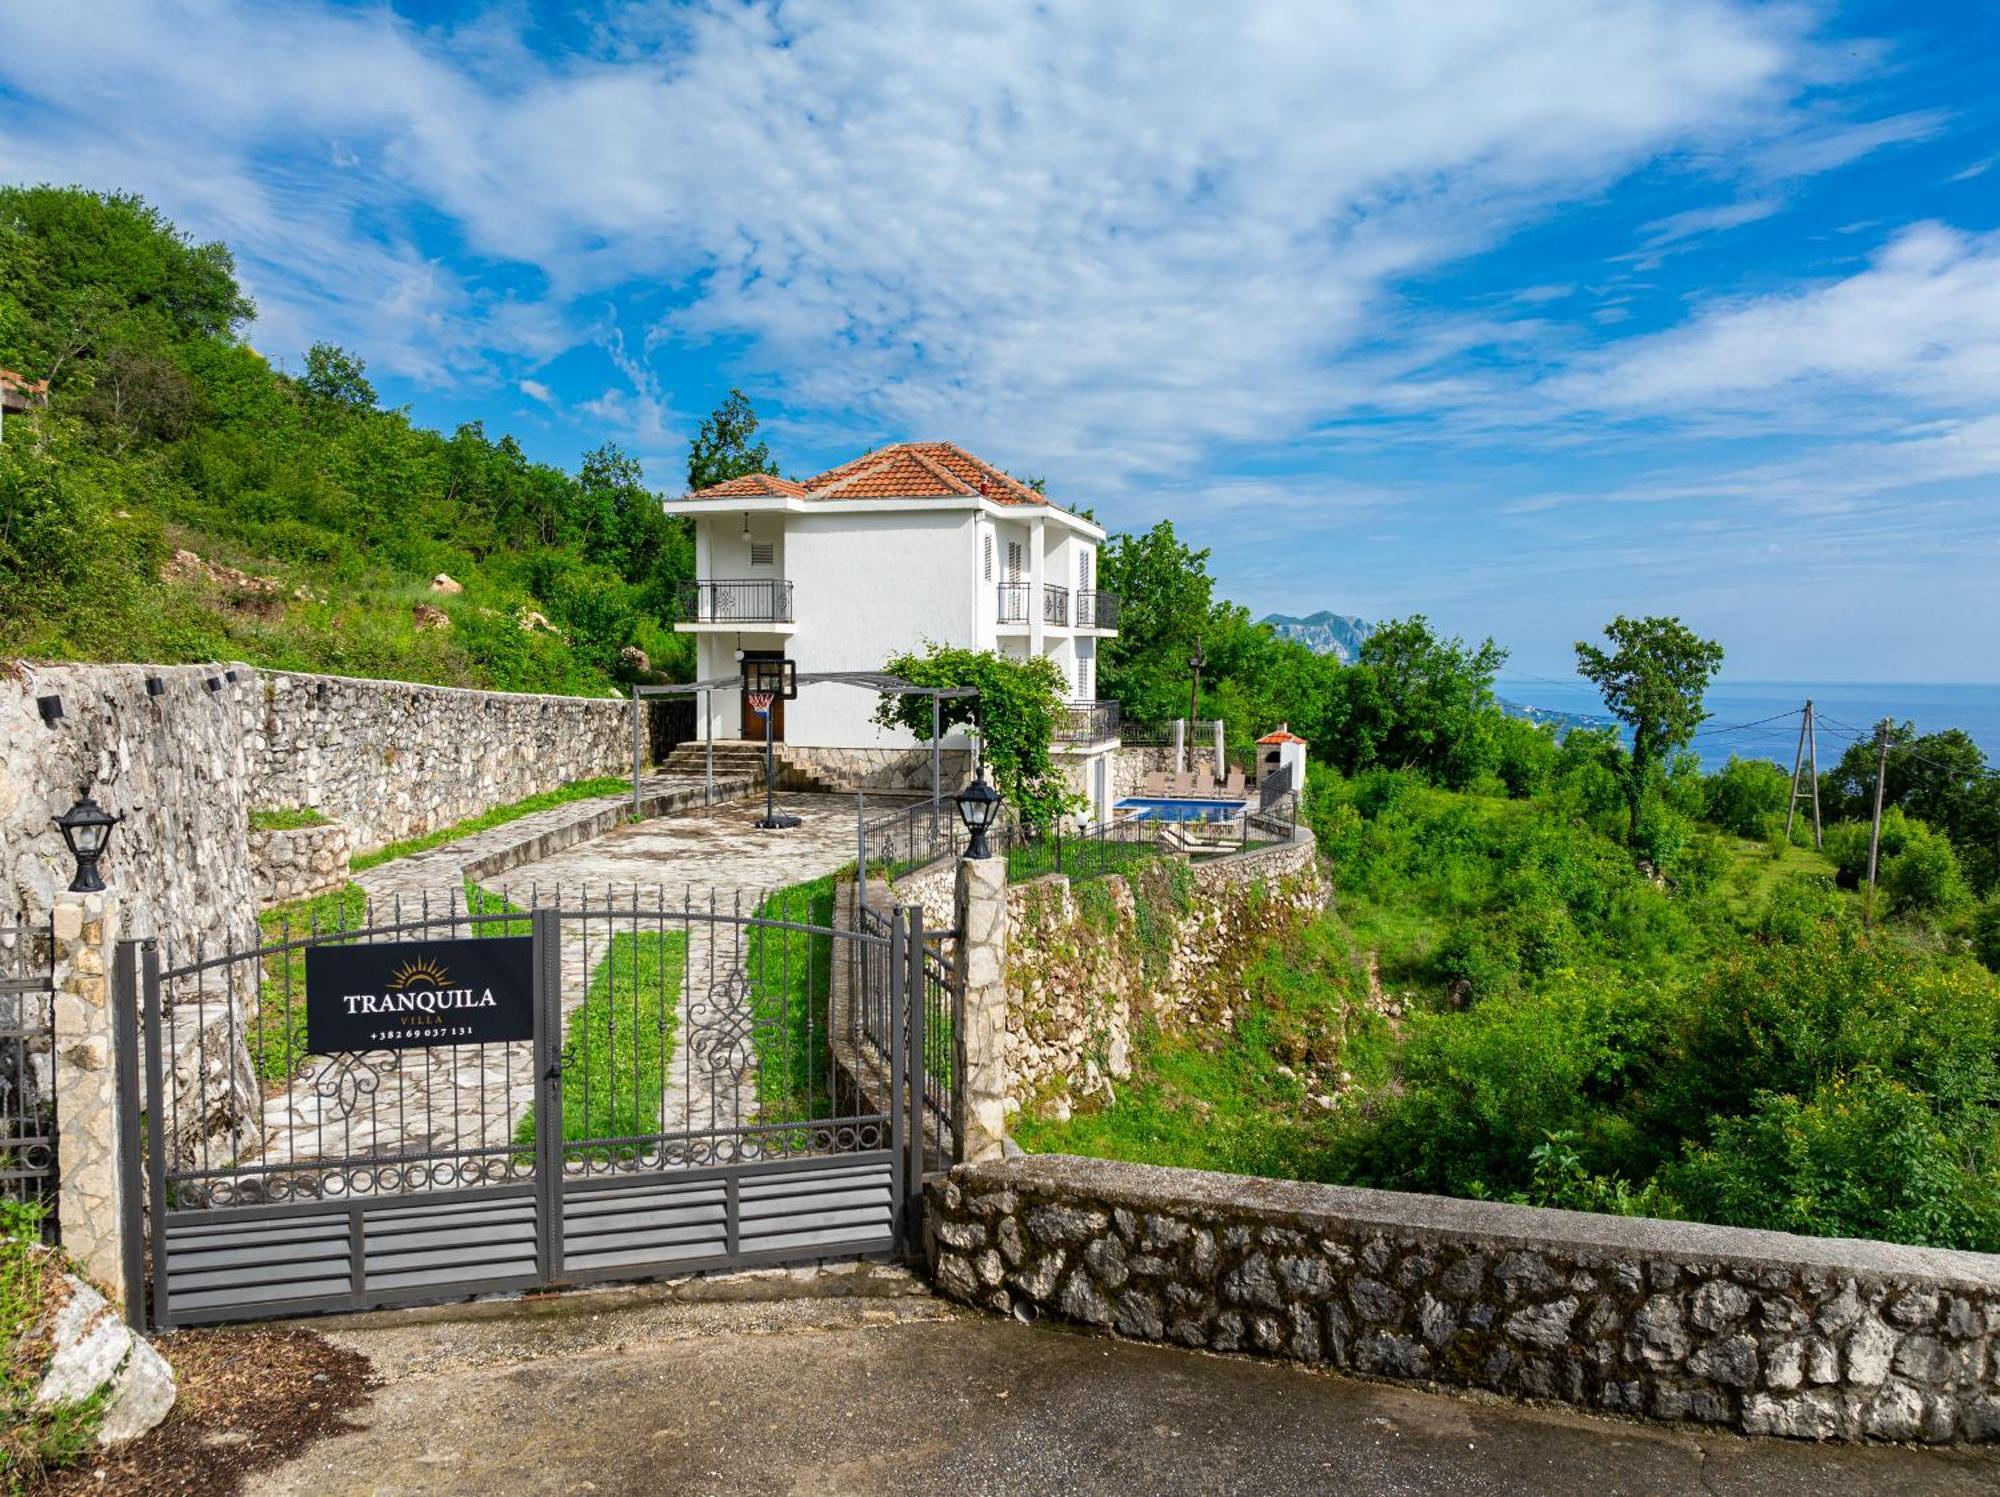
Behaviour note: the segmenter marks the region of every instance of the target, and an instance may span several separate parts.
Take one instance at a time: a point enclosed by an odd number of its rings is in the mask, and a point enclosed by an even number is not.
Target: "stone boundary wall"
[[[103,873],[123,899],[127,930],[217,949],[254,940],[254,915],[262,897],[248,831],[249,810],[314,807],[343,826],[354,854],[580,779],[630,771],[630,707],[622,700],[523,695],[212,665],[178,666],[21,663],[0,679],[0,910],[34,916],[47,912],[72,873],[71,859],[51,821],[87,786],[108,810],[128,816],[113,836]],[[45,725],[37,710],[37,697],[61,697],[63,718]]]
[[[326,824],[289,829],[248,828],[246,837],[252,881],[261,910],[340,889],[349,881],[351,849],[347,829],[340,823],[331,821]]]
[[[237,695],[250,803],[253,808],[313,807],[346,826],[356,853],[435,830],[563,784],[598,776],[631,773],[631,705],[623,699],[520,694],[236,667],[244,682]]]
[[[1139,895],[1126,875],[1108,875],[1087,883],[1103,891],[1108,908],[1090,912],[1067,876],[1056,875],[1008,886],[1005,978],[1008,995],[1002,1088],[1008,1117],[1033,1107],[1064,1117],[1078,1099],[1101,1094],[1129,1073],[1134,1022],[1144,1014],[1168,1029],[1196,1024],[1226,1027],[1233,1023],[1238,973],[1268,941],[1283,938],[1324,907],[1327,894],[1309,829],[1291,842],[1188,866],[1187,898],[1149,960],[1140,934]],[[954,863],[948,858],[915,871],[892,885],[895,902],[922,906],[926,928],[949,928],[953,920]],[[1161,865],[1132,875],[1136,879],[1171,877]]]
[[[1134,1338],[1223,1352],[1258,1353],[1382,1377],[1458,1385],[1622,1414],[1814,1439],[2000,1440],[2000,1256],[1596,1215],[1044,1155],[957,1168],[927,1185],[926,1230],[936,1285],[951,1298],[1006,1314],[1049,1314]]]

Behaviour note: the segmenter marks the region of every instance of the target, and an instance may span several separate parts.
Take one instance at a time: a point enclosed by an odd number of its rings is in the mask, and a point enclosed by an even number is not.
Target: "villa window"
[[[1091,552],[1087,549],[1080,549],[1078,555],[1078,588],[1082,591],[1088,591],[1091,587]]]
[[[994,568],[995,548],[993,535],[988,531],[983,537],[983,580],[992,581],[994,576]]]
[[[774,542],[757,542],[753,541],[750,546],[750,565],[755,566],[774,566]]]
[[[1023,570],[1023,548],[1019,541],[1009,541],[1007,551],[1007,581],[1012,582],[1020,582]]]

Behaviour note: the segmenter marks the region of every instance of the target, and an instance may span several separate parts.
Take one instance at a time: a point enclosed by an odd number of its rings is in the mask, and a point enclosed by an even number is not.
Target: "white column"
[[[1029,583],[1028,618],[1030,630],[1030,656],[1040,656],[1044,651],[1045,626],[1043,610],[1043,599],[1045,580],[1044,526],[1041,518],[1035,518],[1029,524]]]

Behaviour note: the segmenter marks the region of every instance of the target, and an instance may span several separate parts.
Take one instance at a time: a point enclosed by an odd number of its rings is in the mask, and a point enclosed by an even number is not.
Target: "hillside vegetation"
[[[527,459],[516,442],[471,423],[448,435],[413,425],[406,410],[381,410],[360,358],[320,344],[291,375],[275,369],[241,337],[251,315],[224,245],[192,243],[138,198],[53,188],[0,188],[0,366],[51,383],[47,409],[8,419],[0,454],[0,655],[175,662],[233,657],[271,666],[514,689],[599,693],[642,669],[630,646],[668,672],[686,663],[669,623],[676,586],[693,568],[687,523],[664,517],[636,462],[609,444],[584,456],[575,475]],[[444,573],[464,590],[432,590],[435,575]]]
[[[1435,688],[1370,697],[1388,731],[1369,746],[1325,744],[1349,769],[1313,764],[1306,812],[1331,871],[1337,902],[1297,943],[1263,954],[1227,1031],[1145,1033],[1116,1095],[1063,1120],[1023,1117],[1016,1134],[1025,1147],[1482,1198],[2000,1252],[2000,905],[1992,900],[1991,844],[1974,840],[1991,806],[1992,773],[1981,761],[1938,779],[1954,735],[1894,739],[1877,891],[1865,889],[1868,827],[1840,783],[1862,767],[1844,763],[1825,787],[1836,815],[1823,854],[1782,829],[1788,775],[1768,763],[1736,760],[1708,777],[1671,741],[1642,775],[1615,734],[1535,730],[1483,704],[1494,658],[1434,639],[1418,651],[1464,690],[1444,732],[1403,742],[1402,714]]]

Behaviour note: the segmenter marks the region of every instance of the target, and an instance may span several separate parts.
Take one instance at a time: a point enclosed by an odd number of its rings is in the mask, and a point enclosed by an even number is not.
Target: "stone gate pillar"
[[[121,1208],[122,1169],[112,976],[120,908],[115,892],[60,893],[52,911],[54,995],[53,1036],[59,1179],[58,1211],[63,1249],[121,1305],[126,1299]]]
[[[1000,857],[959,860],[954,898],[958,981],[963,994],[962,1019],[953,1027],[959,1085],[954,1123],[960,1161],[969,1163],[1001,1158],[1005,1126],[1006,1064],[1005,1060],[1006,1014],[1005,963],[1007,930],[1006,861]]]

